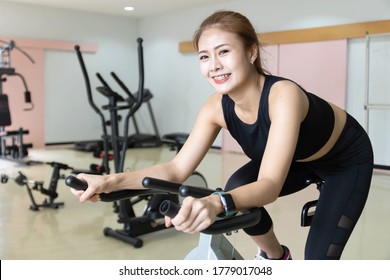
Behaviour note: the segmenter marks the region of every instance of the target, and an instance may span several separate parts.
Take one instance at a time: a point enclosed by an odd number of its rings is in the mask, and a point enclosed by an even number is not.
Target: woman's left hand
[[[196,233],[201,231],[207,228],[215,222],[217,216],[221,211],[222,207],[218,195],[211,195],[206,197],[198,199],[193,197],[187,197],[184,199],[179,212],[174,218],[165,217],[165,223],[167,227],[173,225],[176,230],[182,231],[188,233]]]

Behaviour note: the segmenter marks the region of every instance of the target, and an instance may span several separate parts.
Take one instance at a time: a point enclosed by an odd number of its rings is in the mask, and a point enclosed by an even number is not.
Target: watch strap
[[[218,195],[220,199],[224,212],[223,214],[217,216],[226,217],[230,217],[236,215],[237,212],[236,209],[234,202],[231,195],[228,193],[222,191],[218,191],[213,193]]]

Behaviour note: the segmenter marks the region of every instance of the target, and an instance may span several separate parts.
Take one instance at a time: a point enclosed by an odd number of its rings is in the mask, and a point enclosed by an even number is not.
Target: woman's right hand
[[[79,202],[83,203],[87,201],[93,202],[97,202],[100,201],[100,193],[108,193],[112,191],[107,179],[107,176],[101,175],[96,175],[83,173],[79,173],[76,177],[81,180],[86,182],[88,186],[88,187],[85,191],[81,190],[76,190],[72,188],[70,188],[71,192],[76,196],[79,197]]]

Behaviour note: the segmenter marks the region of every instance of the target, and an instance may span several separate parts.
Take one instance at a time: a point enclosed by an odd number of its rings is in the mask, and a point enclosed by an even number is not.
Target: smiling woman
[[[246,83],[247,79],[256,82],[259,78],[259,72],[252,70],[255,62],[257,60],[256,65],[260,65],[258,51],[256,45],[252,45],[249,52],[241,52],[244,46],[235,33],[227,32],[218,32],[219,28],[215,27],[203,31],[202,35],[198,42],[198,53],[200,64],[201,73],[218,92],[225,93],[229,92],[232,95],[243,90],[242,86],[255,86],[256,84]],[[254,69],[261,69],[260,72],[263,73],[261,66]],[[233,71],[236,73],[232,76]],[[257,110],[254,114],[256,115]]]

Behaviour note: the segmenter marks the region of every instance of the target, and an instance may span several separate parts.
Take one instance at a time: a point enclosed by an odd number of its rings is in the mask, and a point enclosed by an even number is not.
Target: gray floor
[[[25,188],[19,186],[11,179],[8,183],[0,185],[1,206],[0,211],[0,259],[62,259],[91,260],[104,259],[121,260],[128,259],[141,260],[164,259],[168,260],[183,259],[189,251],[197,245],[199,234],[185,234],[171,229],[166,229],[142,236],[144,246],[137,249],[123,242],[104,236],[103,229],[107,227],[121,229],[122,225],[117,223],[117,215],[113,212],[112,203],[92,203],[80,204],[60,179],[57,190],[60,196],[55,200],[66,204],[58,209],[42,209],[36,212],[29,210],[31,203]],[[390,259],[390,202],[390,178],[388,174],[376,171],[372,183],[372,189],[364,212],[345,250],[342,258],[356,260],[363,259],[381,260]],[[314,186],[296,194],[278,199],[275,203],[267,207],[274,220],[276,232],[281,242],[289,247],[295,259],[302,259],[305,240],[308,229],[300,227],[300,212],[304,203],[319,196]],[[247,160],[243,155],[216,151],[210,151],[198,169],[206,178],[210,188],[222,187],[230,173]],[[29,155],[30,159],[48,162],[54,161],[64,163],[76,168],[88,168],[91,163],[100,164],[100,160],[95,158],[89,153],[75,151],[69,146],[51,146],[44,149],[31,149]],[[167,160],[174,156],[175,152],[164,146],[160,148],[136,149],[127,150],[125,169],[132,170]],[[0,159],[0,174],[6,174],[12,178],[16,177],[18,171],[22,171],[30,180],[44,181],[44,187],[48,187],[52,169],[49,165],[41,164],[26,166]],[[256,249],[252,242],[243,232],[239,232],[228,238],[245,259],[253,259]],[[33,193],[37,203],[41,203],[45,197],[35,190]],[[135,210],[141,214],[144,205],[138,205]],[[63,171],[63,175],[69,175],[70,171]]]

